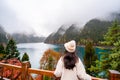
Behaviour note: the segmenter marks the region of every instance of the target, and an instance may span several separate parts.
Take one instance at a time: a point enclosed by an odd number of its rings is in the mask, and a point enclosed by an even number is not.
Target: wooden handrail
[[[12,65],[10,64],[0,63],[0,66],[10,68],[21,70],[21,66]]]
[[[13,69],[21,71],[21,76],[20,77],[21,79],[19,80],[29,80],[29,77],[32,77],[30,75],[31,73],[41,75],[41,77],[42,75],[41,80],[43,79],[43,75],[49,76],[50,77],[54,77],[53,71],[46,70],[38,69],[29,68],[29,64],[28,66],[29,62],[24,62],[23,61],[22,66],[11,65],[11,64],[0,63],[0,67],[4,67],[3,68],[5,67],[11,69]]]
[[[53,71],[46,70],[38,69],[28,68],[28,73],[32,73],[37,74],[44,75],[52,77],[54,76]]]
[[[28,62],[24,62],[23,61],[22,66],[11,65],[11,64],[0,63],[0,70],[2,66],[3,69],[5,67],[6,68],[18,70],[20,71],[20,74],[19,79],[16,80],[33,80],[33,77],[32,79],[30,75],[31,73],[41,75],[41,79],[39,80],[43,80],[43,75],[49,76],[50,77],[54,77],[53,71],[54,73],[54,71],[45,70],[39,69],[37,69],[29,68]],[[109,80],[120,80],[120,72],[113,70],[109,70]],[[2,77],[0,74],[1,78],[0,76],[1,79]],[[0,73],[4,73],[2,72],[0,72]]]

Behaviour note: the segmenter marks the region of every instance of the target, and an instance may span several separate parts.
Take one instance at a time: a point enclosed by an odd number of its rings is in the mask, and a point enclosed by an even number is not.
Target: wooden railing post
[[[120,72],[119,72],[115,70],[109,70],[109,80],[120,80]]]
[[[0,79],[3,79],[3,67],[4,66],[0,65]]]
[[[22,67],[21,72],[22,72],[21,77],[22,80],[29,80],[28,70],[29,66],[28,64],[30,63],[27,61],[22,63]]]
[[[43,80],[43,75],[41,75],[41,80]]]

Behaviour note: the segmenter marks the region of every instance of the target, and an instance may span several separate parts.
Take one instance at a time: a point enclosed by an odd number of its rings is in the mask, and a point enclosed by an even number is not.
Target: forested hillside
[[[30,35],[22,33],[15,33],[13,34],[12,35],[13,39],[18,43],[25,43],[38,42],[43,42],[45,39],[45,37],[42,37],[34,36],[34,34],[30,34]]]
[[[49,35],[46,39],[45,42],[48,43],[60,43],[64,41],[64,39],[63,38],[66,31],[66,28],[63,26],[62,26],[56,31],[58,32],[54,32]]]
[[[86,23],[83,27],[84,28],[78,28],[78,25],[76,28],[76,24],[73,24],[70,26],[69,27],[67,30],[63,30],[65,31],[64,34],[60,35],[62,34],[58,33],[64,29],[63,27],[60,27],[56,33],[54,32],[47,37],[45,41],[47,43],[63,43],[72,39],[76,40],[78,44],[80,44],[84,45],[86,42],[86,40],[90,40],[94,42],[94,45],[100,45],[100,43],[98,42],[103,41],[104,36],[108,30],[108,28],[112,26],[113,21],[116,20],[117,20],[119,24],[120,20],[120,14],[118,13],[114,13],[113,15],[112,13],[108,19],[110,20],[105,19],[107,20],[102,19],[104,20],[100,19],[92,19]]]
[[[103,36],[106,32],[108,29],[108,27],[110,27],[112,22],[108,21],[102,21],[97,19],[93,19],[91,20],[85,24],[86,25],[82,28],[81,29],[75,26],[75,23],[74,25],[72,24],[64,33],[63,35],[62,33],[62,35],[58,33],[62,28],[60,27],[58,31],[55,33],[50,34],[50,35],[45,41],[45,42],[50,43],[63,43],[72,39],[76,40],[78,42],[76,43],[83,44],[84,44],[85,40],[88,39],[89,39],[95,42],[96,43],[97,43],[102,40],[103,40]]]
[[[103,39],[103,35],[107,32],[108,28],[109,27],[110,27],[112,22],[108,21],[102,21],[97,19],[93,19],[91,20],[87,23],[85,25],[81,33],[80,32],[80,37],[83,39],[90,39],[94,41],[96,44],[98,41],[102,41]]]

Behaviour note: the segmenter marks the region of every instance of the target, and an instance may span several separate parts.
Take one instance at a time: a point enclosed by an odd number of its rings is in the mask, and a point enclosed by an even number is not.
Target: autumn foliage
[[[21,72],[17,70],[4,67],[2,70],[3,70],[2,73],[3,71],[2,76],[8,78],[12,77],[14,79],[18,78],[18,76],[20,73]],[[15,58],[10,58],[12,59],[2,60],[0,61],[1,63],[5,63],[19,66],[22,66],[21,62],[17,59]]]
[[[58,60],[59,60],[60,56],[60,53],[57,52],[53,50],[49,49],[45,51],[40,61],[40,69],[54,70]]]

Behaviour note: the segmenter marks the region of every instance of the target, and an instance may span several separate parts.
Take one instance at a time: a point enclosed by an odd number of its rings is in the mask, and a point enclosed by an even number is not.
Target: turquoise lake
[[[22,44],[17,44],[18,49],[20,53],[21,59],[23,55],[25,52],[29,55],[29,57],[32,69],[33,68],[37,68],[37,70],[40,66],[39,62],[40,64],[40,60],[44,52],[48,49],[52,49],[61,53],[64,53],[64,49],[63,45],[57,45],[42,43],[20,43]],[[77,46],[77,54],[81,59],[82,61],[83,59],[83,55],[84,57],[85,50],[83,46]],[[101,52],[105,52],[107,50],[103,50],[99,48],[95,47],[95,51],[99,58],[100,58],[100,54]]]

